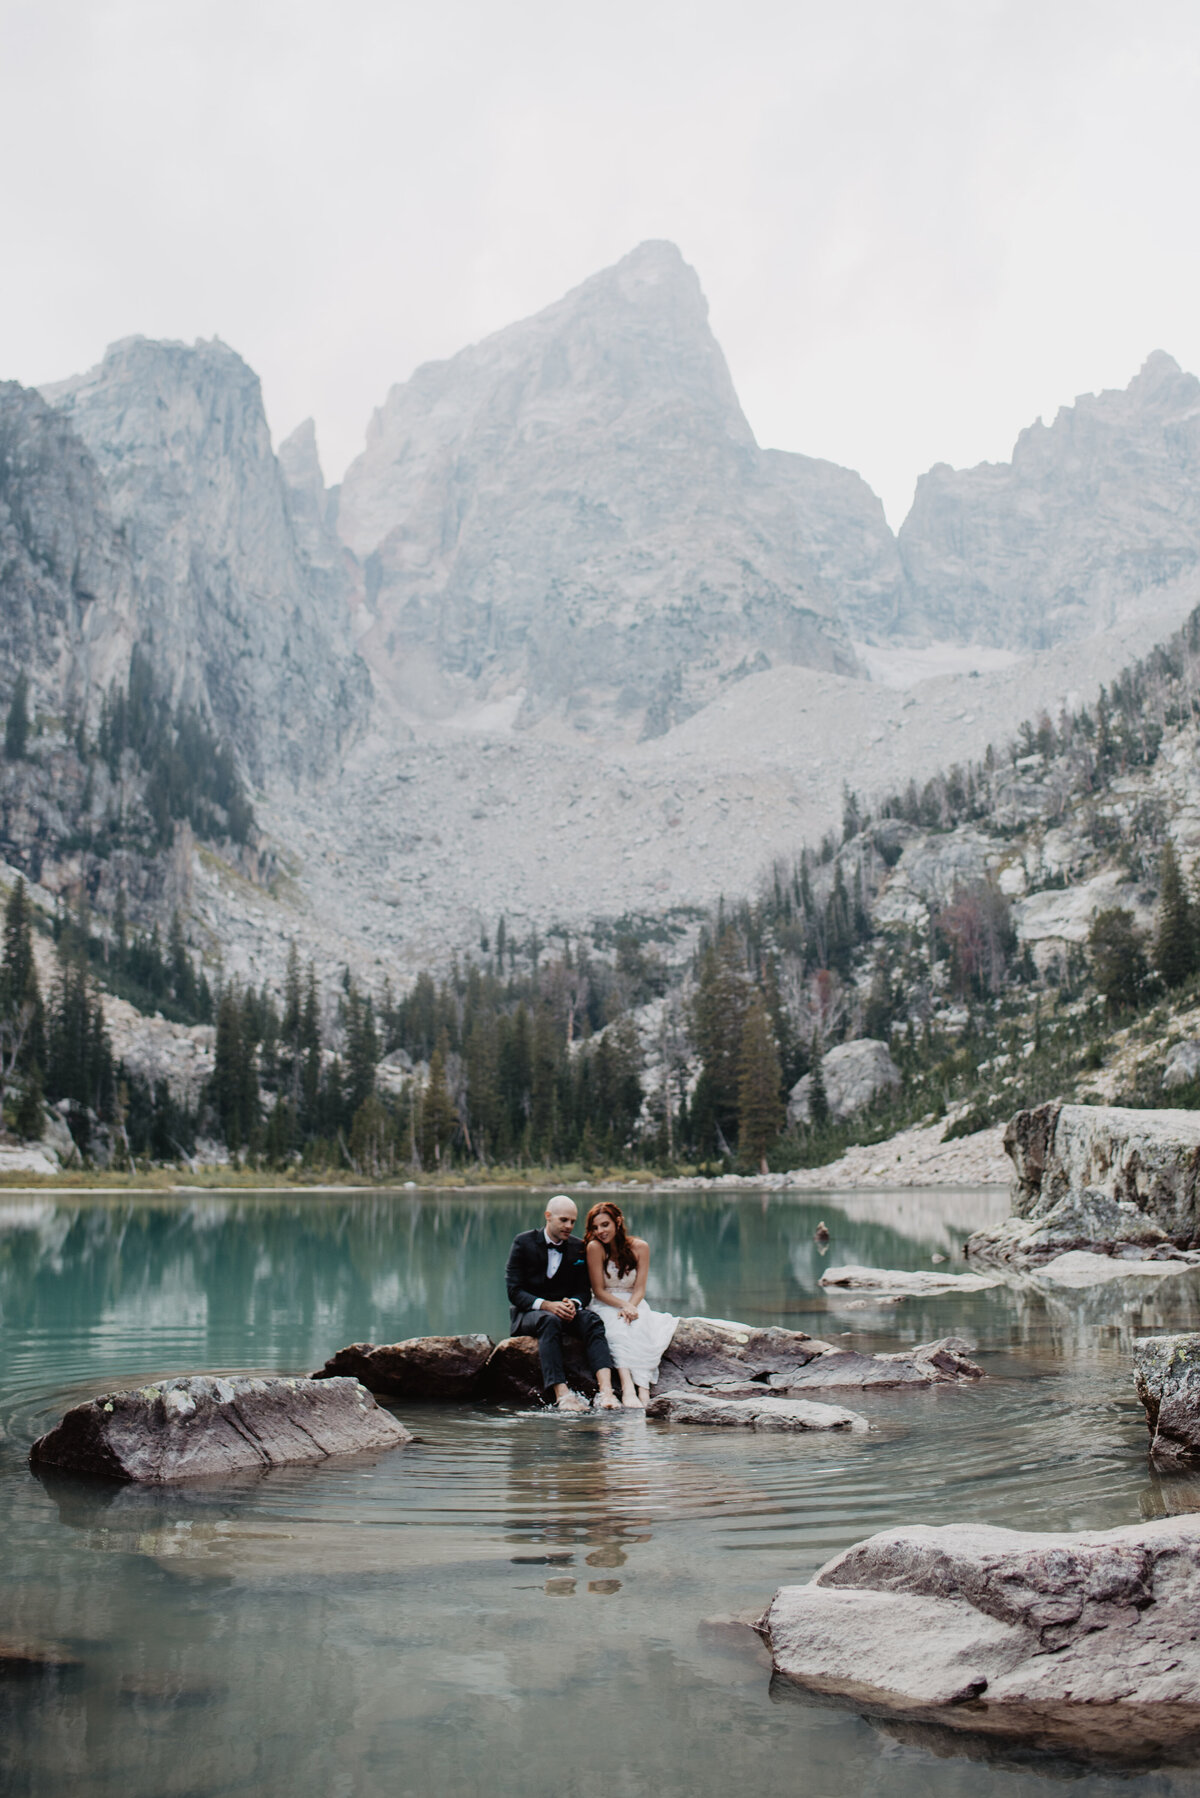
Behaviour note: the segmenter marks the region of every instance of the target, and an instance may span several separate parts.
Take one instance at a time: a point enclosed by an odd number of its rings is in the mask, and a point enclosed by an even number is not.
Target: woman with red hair
[[[644,1300],[651,1252],[646,1241],[628,1234],[620,1206],[604,1200],[588,1210],[585,1232],[586,1258],[593,1293],[591,1305],[601,1317],[621,1385],[621,1399],[625,1407],[643,1409],[658,1375],[659,1363],[674,1334],[678,1319],[672,1315],[653,1311]]]

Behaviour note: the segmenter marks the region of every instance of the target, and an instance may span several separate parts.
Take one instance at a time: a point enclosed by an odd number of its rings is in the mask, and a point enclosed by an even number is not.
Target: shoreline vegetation
[[[1026,724],[1009,748],[882,799],[871,812],[846,790],[842,830],[773,867],[755,894],[686,919],[637,917],[517,940],[502,917],[444,971],[423,970],[404,994],[360,988],[347,965],[333,981],[292,947],[280,988],[240,984],[194,951],[178,911],[164,942],[148,912],[133,921],[125,899],[134,864],[114,861],[116,837],[90,836],[91,876],[47,917],[18,871],[5,905],[0,973],[0,1107],[14,1143],[46,1144],[65,1172],[8,1164],[0,1184],[316,1188],[654,1187],[664,1182],[841,1185],[836,1168],[857,1150],[856,1171],[872,1182],[895,1140],[929,1128],[949,1147],[1048,1099],[1186,1109],[1200,1105],[1200,889],[1175,852],[1165,797],[1146,784],[1163,751],[1193,746],[1199,717],[1200,607],[1177,635],[1100,692],[1095,706]],[[63,749],[102,775],[144,782],[141,848],[158,851],[181,830],[253,834],[227,752],[188,715],[171,715],[141,660],[107,700],[96,745],[81,722]],[[119,1059],[103,1004],[103,991],[176,1015],[206,1073],[192,1084]],[[1055,952],[1038,960],[1015,926],[1011,892],[1049,899],[1104,876],[1108,910],[1087,901]],[[55,737],[39,738],[20,690],[9,705],[4,767],[51,780]],[[859,1041],[878,1049],[884,1068],[848,1100],[826,1083],[826,1057]],[[900,865],[909,852],[946,866],[924,900]],[[1182,1080],[1163,1057],[1186,1049]]]
[[[612,1167],[583,1169],[577,1164],[534,1170],[524,1167],[459,1168],[367,1179],[351,1170],[293,1168],[281,1170],[212,1166],[191,1170],[162,1166],[120,1172],[85,1168],[38,1176],[21,1170],[0,1171],[0,1193],[70,1194],[75,1192],[254,1193],[414,1192],[427,1195],[505,1191],[642,1192],[648,1195],[688,1189],[727,1191],[812,1191],[893,1188],[1006,1186],[1011,1177],[998,1126],[946,1143],[941,1120],[875,1143],[851,1145],[840,1158],[817,1168],[796,1168],[776,1173],[731,1172],[691,1166],[667,1169]]]

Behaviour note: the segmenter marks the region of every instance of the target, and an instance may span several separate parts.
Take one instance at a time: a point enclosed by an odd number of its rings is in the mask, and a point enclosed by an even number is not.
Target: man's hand
[[[572,1300],[557,1301],[549,1299],[543,1299],[540,1309],[547,1311],[564,1321],[570,1321],[574,1318],[576,1309]]]

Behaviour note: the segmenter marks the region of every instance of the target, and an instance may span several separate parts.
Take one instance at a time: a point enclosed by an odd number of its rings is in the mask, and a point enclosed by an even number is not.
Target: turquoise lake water
[[[842,1262],[924,1268],[1005,1205],[1001,1193],[620,1196],[654,1255],[650,1301],[677,1312],[783,1324],[876,1350],[960,1332],[976,1342],[989,1378],[969,1388],[840,1396],[879,1426],[869,1437],[760,1438],[655,1425],[636,1415],[580,1417],[448,1407],[400,1407],[419,1443],[366,1464],[278,1472],[234,1488],[158,1492],[33,1477],[27,1447],[72,1401],[188,1370],[309,1372],[345,1342],[481,1329],[506,1334],[503,1264],[513,1232],[537,1222],[542,1202],[525,1194],[449,1197],[377,1192],[368,1195],[0,1196],[0,1635],[62,1643],[78,1663],[46,1677],[0,1677],[0,1791],[40,1798],[408,1798],[608,1798],[744,1792],[758,1798],[1028,1798],[1053,1793],[1200,1796],[1200,1770],[1160,1770],[1129,1777],[1005,1755],[975,1759],[962,1743],[922,1742],[780,1689],[753,1637],[722,1620],[752,1615],[846,1544],[892,1523],[974,1520],[1028,1528],[1103,1527],[1200,1507],[1200,1481],[1152,1474],[1129,1374],[1129,1339],[1141,1330],[1200,1327],[1200,1275],[1050,1299],[1009,1289],[870,1310],[824,1300],[821,1269]],[[820,1218],[833,1234],[824,1257],[811,1239]]]

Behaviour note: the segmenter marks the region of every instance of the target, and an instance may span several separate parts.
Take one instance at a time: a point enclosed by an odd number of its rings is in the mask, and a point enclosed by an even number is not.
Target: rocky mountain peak
[[[673,245],[650,241],[543,310],[395,386],[371,423],[365,450],[345,475],[338,512],[342,537],[366,563],[366,595],[374,620],[361,644],[378,681],[404,706],[432,714],[520,694],[526,724],[550,717],[577,729],[653,734],[707,701],[727,679],[781,661],[849,671],[856,665],[835,598],[838,586],[887,612],[900,565],[878,502],[857,476],[802,457],[774,457],[758,450],[711,329],[699,280]],[[835,488],[836,527],[827,505]]]
[[[898,536],[909,587],[902,624],[915,633],[1026,650],[1074,637],[1086,637],[1135,615],[1151,595],[1195,577],[1200,561],[1200,383],[1169,356],[1157,350],[1125,389],[1081,396],[1046,425],[1040,422],[1020,433],[1011,461],[956,471],[941,463],[918,481],[913,507]]]
[[[257,778],[280,764],[293,774],[323,765],[363,709],[368,684],[347,643],[347,620],[331,602],[328,584],[315,579],[292,519],[284,476],[272,449],[258,377],[235,352],[216,339],[188,345],[132,337],[112,345],[97,368],[42,390],[87,446],[103,476],[113,515],[129,548],[135,573],[139,634],[161,678],[181,697],[201,705],[238,746]]]

